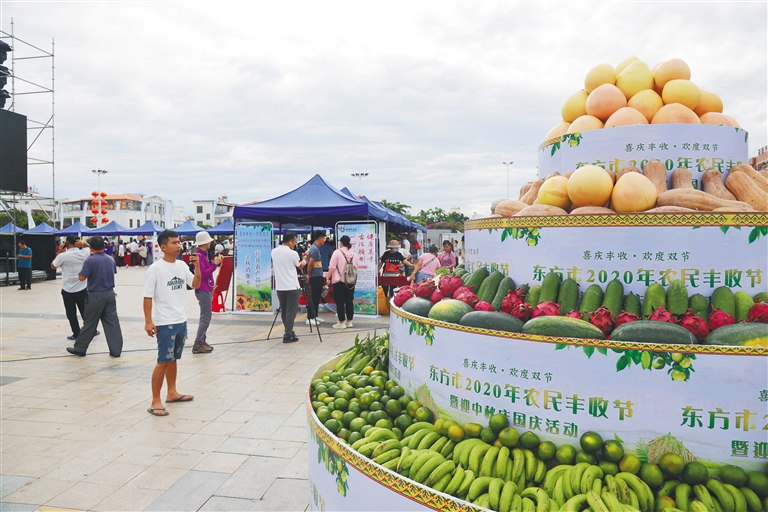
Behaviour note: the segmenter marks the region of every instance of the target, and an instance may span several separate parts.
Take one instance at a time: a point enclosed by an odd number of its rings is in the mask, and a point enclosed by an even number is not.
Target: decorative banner
[[[465,236],[467,269],[473,271],[480,267],[497,270],[513,278],[516,284],[539,284],[547,273],[554,270],[564,278],[574,278],[579,284],[582,292],[593,283],[604,286],[614,278],[622,282],[626,293],[631,291],[642,296],[649,285],[657,282],[666,288],[673,280],[684,280],[690,294],[699,293],[709,298],[715,288],[725,285],[736,291],[743,290],[752,296],[761,291],[768,291],[768,229],[764,222],[748,226],[642,226],[578,227],[579,218],[557,217],[564,222],[572,222],[572,227],[525,227],[478,229],[468,226]],[[506,219],[489,219],[488,225],[503,225]],[[601,217],[616,220],[620,215]],[[757,217],[744,217],[745,223]]]
[[[234,247],[235,251],[235,312],[242,312],[265,313],[272,312],[272,265],[271,261],[272,239],[272,224],[268,222],[237,222],[235,229]]]
[[[763,470],[768,459],[768,384],[766,380],[766,350],[731,347],[692,346],[690,354],[674,352],[680,345],[614,344],[590,345],[588,340],[569,340],[568,344],[516,339],[514,334],[498,337],[474,333],[464,327],[448,328],[415,321],[393,306],[390,330],[390,378],[397,380],[414,399],[462,425],[471,421],[485,426],[492,414],[502,412],[520,433],[531,430],[545,440],[578,447],[581,434],[593,430],[606,439],[620,439],[627,451],[633,451],[641,460],[655,462],[673,446],[687,462],[692,455],[706,464],[735,464],[747,470]]]
[[[336,224],[335,229],[337,244],[342,235],[349,236],[351,243],[351,250],[355,252],[358,257],[357,261],[358,271],[354,297],[354,314],[377,315],[377,272],[379,253],[376,222],[346,222]]]
[[[538,175],[541,179],[554,172],[566,173],[584,165],[592,164],[615,171],[626,165],[633,165],[641,170],[652,157],[665,163],[669,176],[674,169],[682,166],[690,170],[695,183],[701,188],[700,176],[708,169],[715,168],[726,174],[736,164],[748,162],[748,133],[742,129],[715,125],[674,124],[670,125],[643,125],[619,127],[568,134],[544,143],[538,149]]]

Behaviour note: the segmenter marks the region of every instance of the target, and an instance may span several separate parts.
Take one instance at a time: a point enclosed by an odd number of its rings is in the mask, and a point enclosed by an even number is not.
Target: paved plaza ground
[[[61,280],[33,283],[32,291],[17,291],[15,286],[0,289],[0,511],[25,510],[308,510],[305,389],[315,368],[352,344],[356,335],[388,327],[388,318],[355,320],[355,328],[339,331],[331,328],[335,315],[322,313],[322,344],[299,316],[296,329],[300,342],[283,345],[280,320],[270,341],[266,339],[273,317],[215,314],[207,339],[216,349],[210,354],[192,354],[190,340],[179,363],[178,390],[196,396],[192,402],[168,404],[169,417],[152,417],[146,412],[151,400],[150,377],[156,361],[156,343],[143,330],[142,293],[145,268],[120,269],[117,278],[118,310],[125,342],[122,358],[110,358],[103,334],[95,338],[85,359],[71,356],[64,349],[73,343],[65,338],[71,334],[60,294]],[[189,336],[195,332],[199,311],[193,292],[188,293]]]

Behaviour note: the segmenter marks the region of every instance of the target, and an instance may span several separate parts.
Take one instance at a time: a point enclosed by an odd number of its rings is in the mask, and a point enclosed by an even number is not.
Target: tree
[[[402,203],[396,202],[390,202],[385,199],[381,199],[381,204],[390,209],[396,212],[409,218],[411,218],[409,214],[410,206]]]

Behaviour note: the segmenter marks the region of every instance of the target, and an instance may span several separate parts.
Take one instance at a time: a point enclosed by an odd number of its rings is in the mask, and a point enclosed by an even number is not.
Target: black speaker
[[[27,152],[27,117],[13,112],[0,109],[0,190],[7,191],[28,192]]]

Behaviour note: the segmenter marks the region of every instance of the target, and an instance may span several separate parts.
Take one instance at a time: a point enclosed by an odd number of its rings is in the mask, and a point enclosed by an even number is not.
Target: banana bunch
[[[677,481],[668,481],[659,489],[657,496],[661,499],[669,498],[668,502],[674,502],[673,506],[663,508],[664,512],[762,512],[765,508],[757,494],[748,487],[737,488],[733,485],[714,479],[710,479],[704,484],[698,484],[693,486]],[[670,498],[674,493],[674,499]]]

